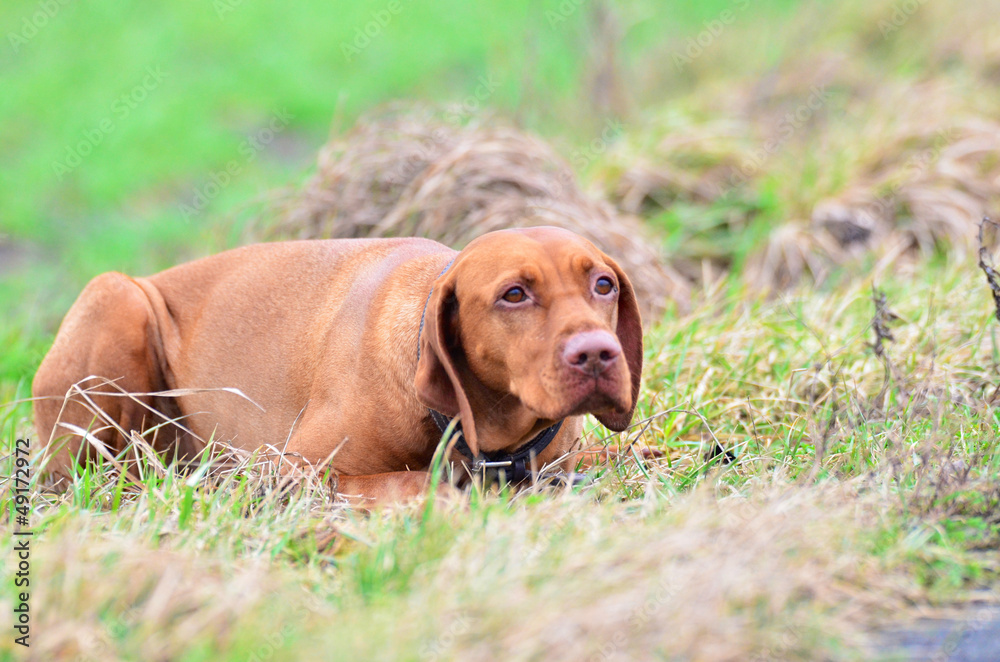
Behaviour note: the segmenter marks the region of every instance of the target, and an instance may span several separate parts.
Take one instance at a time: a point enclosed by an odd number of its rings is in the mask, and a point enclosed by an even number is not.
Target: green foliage
[[[692,312],[660,319],[646,335],[646,370],[636,429],[621,437],[588,422],[588,440],[632,446],[590,472],[594,485],[577,491],[473,492],[463,507],[427,502],[372,514],[353,512],[308,486],[287,492],[255,464],[218,476],[208,456],[189,474],[140,460],[140,477],[119,474],[106,459],[80,470],[65,495],[51,494],[32,480],[32,527],[38,532],[37,589],[46,603],[36,632],[65,632],[64,640],[43,642],[51,656],[189,659],[426,659],[483,655],[480,641],[517,653],[584,657],[611,645],[617,632],[630,633],[621,655],[656,649],[675,658],[851,659],[862,628],[850,611],[881,619],[910,606],[959,602],[972,590],[996,592],[1000,468],[995,401],[1000,350],[988,293],[974,264],[931,255],[899,275],[879,269],[874,255],[842,267],[821,287],[761,297],[743,283],[755,251],[789,218],[807,219],[814,202],[849,185],[865,161],[879,162],[880,134],[862,134],[851,94],[839,87],[816,123],[835,129],[821,147],[799,134],[747,185],[707,199],[676,188],[654,192],[640,210],[674,255],[732,269],[702,284]],[[373,106],[399,98],[471,103],[512,116],[562,145],[586,145],[605,117],[587,101],[593,72],[591,6],[567,2],[404,3],[357,54],[346,48],[390,3],[318,3],[292,7],[223,1],[158,6],[101,2],[65,4],[27,43],[0,51],[4,73],[0,237],[12,242],[0,266],[0,474],[11,475],[15,439],[32,435],[29,382],[65,311],[88,278],[111,268],[141,275],[228,246],[238,237],[242,208],[283,183],[300,181],[332,121],[339,130]],[[728,84],[795,61],[795,43],[771,38],[794,23],[793,0],[754,3],[737,25],[690,66],[674,69],[669,57],[740,1],[626,3],[621,56],[638,104],[619,150],[594,156],[585,173],[606,186],[636,162],[653,161],[706,178],[750,147],[713,126],[675,151],[660,152],[660,139],[702,130],[734,91]],[[866,47],[847,77],[857,85],[936,73],[961,76],[964,69],[900,34],[879,35],[880,10],[853,3],[831,19],[830,42]],[[882,359],[872,351],[873,283],[899,318]],[[235,159],[240,171],[193,216],[183,208]],[[0,22],[16,34],[40,5],[23,0],[0,6]],[[247,152],[246,142],[286,109],[290,118],[267,146]],[[96,129],[101,133],[79,165],[61,173],[55,165]],[[159,65],[140,101],[124,99]],[[682,582],[664,599],[655,592],[671,575]],[[476,100],[484,76],[496,78],[496,90]],[[7,480],[0,498],[9,513],[13,493]],[[651,60],[663,70],[643,79]],[[706,640],[733,648],[703,649]]]

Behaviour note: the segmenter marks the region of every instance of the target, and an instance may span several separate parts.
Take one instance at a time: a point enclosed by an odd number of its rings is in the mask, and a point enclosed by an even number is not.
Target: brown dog
[[[537,467],[566,455],[580,435],[583,415],[591,412],[607,427],[620,431],[630,423],[639,388],[642,359],[641,325],[633,287],[615,262],[583,238],[562,229],[541,227],[486,233],[460,252],[426,239],[320,240],[251,245],[185,264],[143,279],[108,272],[91,281],[68,313],[33,382],[36,428],[49,443],[49,472],[65,478],[86,446],[78,431],[56,444],[68,429],[93,427],[93,410],[63,398],[71,386],[92,375],[106,378],[137,397],[92,396],[95,403],[124,429],[142,432],[162,422],[144,404],[182,422],[186,429],[167,427],[157,430],[155,448],[172,456],[193,457],[213,437],[250,451],[268,443],[312,465],[328,461],[338,476],[338,492],[354,498],[383,501],[418,495],[426,488],[428,467],[449,417],[458,417],[464,434],[448,458],[456,465],[478,468],[486,460],[521,478],[527,463]],[[116,454],[128,443],[113,427],[94,427],[92,434]],[[186,389],[175,398],[154,394],[169,389]]]

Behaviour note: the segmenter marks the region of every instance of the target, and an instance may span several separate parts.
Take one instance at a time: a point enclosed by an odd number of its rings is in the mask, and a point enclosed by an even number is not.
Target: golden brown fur
[[[635,405],[642,363],[641,322],[630,282],[614,261],[578,235],[552,227],[488,233],[458,252],[425,239],[317,240],[252,245],[181,265],[144,279],[109,273],[93,279],[70,310],[33,383],[36,426],[44,441],[61,438],[67,429],[56,427],[57,418],[86,429],[94,416],[81,405],[62,403],[70,386],[93,374],[111,379],[130,392],[147,393],[169,389],[209,389],[172,398],[143,395],[139,399],[177,417],[202,440],[221,439],[248,451],[269,443],[314,465],[328,459],[339,476],[338,491],[352,498],[381,501],[418,495],[426,488],[426,469],[441,435],[428,414],[428,405],[449,416],[460,415],[468,442],[473,451],[515,450],[556,420],[567,419],[555,440],[537,459],[542,464],[564,456],[579,436],[582,414],[593,413],[613,430],[627,427]],[[98,395],[96,402],[126,429],[142,431],[157,423],[136,400]],[[609,333],[616,336],[622,358],[608,345],[599,375],[567,363],[579,343],[586,345],[579,362]],[[179,429],[158,432],[158,448],[184,457],[196,453],[204,443]],[[52,445],[49,472],[65,478],[80,451],[81,437],[71,435],[64,445]],[[513,282],[531,292],[532,301],[513,306],[500,299]],[[94,434],[117,452],[127,442],[110,427]],[[614,280],[616,291],[610,296],[597,295],[593,282],[601,276]],[[454,451],[450,460],[459,464],[466,459]],[[252,402],[226,390],[239,388]]]

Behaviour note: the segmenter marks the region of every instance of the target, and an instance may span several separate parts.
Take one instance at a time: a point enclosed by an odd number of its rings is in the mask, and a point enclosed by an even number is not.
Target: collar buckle
[[[503,452],[487,453],[474,457],[465,441],[460,421],[453,432],[458,436],[455,446],[457,451],[471,461],[469,467],[473,473],[481,474],[486,482],[500,482],[519,483],[531,476],[531,459],[540,455],[556,436],[563,425],[561,420],[550,427],[543,430],[531,440],[512,453]],[[431,408],[429,412],[438,429],[444,434],[452,420]]]
[[[487,469],[501,468],[510,467],[514,462],[510,460],[498,461],[491,461],[484,459],[477,459],[471,467],[473,472],[476,472]]]

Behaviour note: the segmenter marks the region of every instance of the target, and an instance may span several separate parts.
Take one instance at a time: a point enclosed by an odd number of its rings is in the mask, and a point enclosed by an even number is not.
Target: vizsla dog
[[[164,423],[151,409],[180,420],[185,429],[164,426],[156,432],[155,448],[171,457],[192,457],[212,438],[249,451],[268,443],[303,463],[328,465],[337,475],[337,492],[354,500],[384,502],[422,495],[428,482],[427,469],[449,419],[457,417],[461,432],[447,459],[471,471],[494,466],[521,480],[534,468],[566,456],[580,435],[583,415],[591,412],[606,427],[620,432],[630,423],[639,389],[642,360],[641,322],[632,286],[616,263],[587,240],[564,229],[542,227],[483,234],[459,253],[437,242],[419,238],[298,241],[251,245],[181,265],[143,279],[110,272],[92,280],[69,311],[33,382],[36,427],[51,455],[48,471],[63,479],[94,449],[80,435],[86,429],[116,455],[129,443],[111,426],[94,424],[94,411],[65,397],[71,386],[90,376],[104,377],[135,397],[90,396],[122,429],[142,432]],[[156,393],[181,388],[172,397]]]

